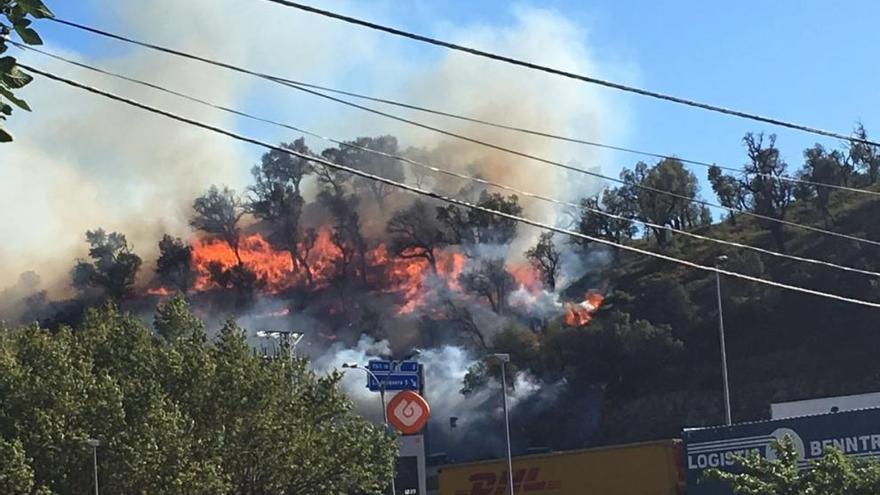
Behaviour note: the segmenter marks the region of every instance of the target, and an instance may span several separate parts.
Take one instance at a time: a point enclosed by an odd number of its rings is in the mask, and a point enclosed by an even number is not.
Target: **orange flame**
[[[582,327],[588,325],[592,319],[595,312],[599,309],[603,302],[605,297],[601,293],[595,292],[590,292],[585,295],[585,300],[580,303],[569,303],[566,308],[565,325],[572,327]]]
[[[164,297],[171,295],[172,291],[167,288],[163,287],[158,287],[156,288],[148,288],[146,292],[148,296],[149,295]]]
[[[429,278],[435,276],[428,261],[423,258],[399,258],[391,255],[383,243],[367,253],[368,265],[384,268],[386,280],[372,281],[386,284],[386,291],[402,293],[403,301],[399,313],[411,313],[424,304],[429,291]],[[239,253],[244,264],[266,283],[266,290],[271,293],[306,285],[307,279],[301,267],[295,267],[288,251],[273,248],[260,233],[242,236],[239,246]],[[238,262],[231,247],[221,239],[211,238],[194,238],[191,243],[193,250],[193,263],[196,274],[195,290],[202,291],[216,287],[210,275],[209,263],[219,263],[225,270],[234,267]],[[309,268],[315,284],[319,286],[325,285],[332,277],[340,250],[332,243],[330,229],[322,229],[308,257]],[[441,280],[450,288],[459,289],[457,280],[464,268],[466,261],[465,255],[455,250],[450,249],[436,251],[436,277]]]

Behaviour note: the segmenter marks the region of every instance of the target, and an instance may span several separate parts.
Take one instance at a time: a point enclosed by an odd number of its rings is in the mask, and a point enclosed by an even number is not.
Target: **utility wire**
[[[697,108],[819,135],[876,146],[880,146],[878,142],[852,137],[840,133],[746,112],[644,89],[594,77],[574,73],[519,59],[477,49],[371,22],[288,0],[266,0],[266,1],[331,18],[414,40],[514,65],[627,92]]]
[[[680,235],[733,247],[750,250],[773,256],[876,277],[880,277],[880,273],[833,263],[779,252],[759,247],[702,235],[668,226],[623,216],[587,206],[527,191],[504,184],[438,167],[403,156],[369,148],[323,135],[300,127],[255,115],[218,104],[155,84],[70,59],[44,50],[13,42],[14,45],[22,49],[37,52],[46,56],[84,69],[146,87],[193,102],[252,120],[284,128],[344,147],[350,148],[396,160],[434,172],[478,183],[557,205],[570,207],[617,220],[652,228],[665,230]]]
[[[880,246],[880,242],[836,232],[791,221],[727,206],[635,183],[629,183],[620,179],[546,159],[460,134],[385,112],[303,87],[289,80],[188,53],[137,40],[73,22],[55,18],[50,19],[54,21],[96,34],[128,43],[216,66],[257,77],[348,106],[421,128],[517,156],[617,183],[703,205],[709,207],[721,209],[731,213],[737,213],[766,221],[863,243]]]
[[[716,167],[721,170],[753,176],[758,176],[780,181],[870,195],[875,196],[880,196],[880,191],[827,183],[784,175],[776,175],[758,172],[746,172],[739,168],[693,159],[685,158],[670,154],[642,150],[561,135],[548,132],[500,123],[444,111],[422,106],[353,92],[305,82],[288,79],[283,80],[303,87],[326,92],[384,104],[486,126],[550,139],[647,157],[662,159],[672,158],[683,163],[707,168]]]
[[[515,132],[582,145],[660,159],[673,158],[684,163],[709,168],[714,166],[727,171],[744,174],[743,170],[736,168],[694,159],[683,158],[670,154],[642,150],[555,134],[548,132],[500,123],[388,99],[371,96],[292,79],[273,76],[232,66],[211,60],[124,37],[73,22],[59,19],[52,19],[65,25],[103,36],[203,62],[270,80],[280,84],[297,86],[326,92],[399,107],[444,117]],[[836,184],[832,184],[784,175],[778,176],[771,174],[756,172],[748,172],[747,175],[759,176],[780,181],[871,195],[880,197],[880,191],[876,191]]]
[[[21,68],[55,81],[159,115],[241,141],[249,143],[371,180],[383,183],[416,194],[436,199],[440,201],[497,216],[542,229],[648,256],[707,272],[721,274],[792,291],[869,307],[880,308],[880,303],[868,301],[764,279],[716,267],[708,266],[662,254],[557,227],[525,217],[511,214],[455,198],[451,198],[435,192],[393,180],[340,164],[318,157],[278,146],[192,119],[105,91],[23,64],[18,64]]]

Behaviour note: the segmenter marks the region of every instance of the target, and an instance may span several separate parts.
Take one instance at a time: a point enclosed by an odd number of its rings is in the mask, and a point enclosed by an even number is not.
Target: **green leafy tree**
[[[776,136],[771,134],[765,144],[763,133],[756,135],[749,132],[743,139],[750,162],[744,166],[745,177],[741,182],[742,187],[748,194],[751,210],[761,215],[780,220],[785,219],[786,213],[792,200],[794,186],[789,182],[778,179],[787,174],[787,163],[781,159],[779,149],[775,146]],[[766,220],[762,222],[770,232],[777,246],[781,251],[785,251],[785,235],[782,223]]]
[[[82,291],[87,291],[91,289],[98,289],[113,300],[121,300],[131,295],[137,272],[141,266],[142,260],[138,255],[134,254],[124,235],[116,232],[107,233],[102,229],[86,232],[86,239],[90,246],[89,255],[92,261],[78,260],[72,271],[73,286]]]
[[[729,208],[742,210],[747,207],[746,200],[744,192],[736,178],[729,175],[725,175],[720,167],[713,165],[708,169],[708,179],[721,205]],[[735,224],[735,213],[729,212],[728,217],[731,222]]]
[[[875,460],[856,459],[845,455],[838,449],[827,449],[823,457],[813,462],[809,468],[801,470],[798,465],[800,457],[790,437],[786,437],[781,440],[775,440],[772,446],[776,454],[774,459],[767,459],[755,454],[737,459],[737,472],[728,472],[715,469],[706,472],[706,479],[721,481],[729,485],[735,493],[743,495],[799,495],[803,494],[840,495],[869,495],[880,493],[880,464]]]
[[[635,219],[638,214],[638,204],[629,202],[624,192],[624,188],[605,189],[600,202],[597,198],[590,197],[581,199],[581,208],[577,223],[577,230],[586,235],[612,240],[617,243],[621,243],[634,237],[638,231],[636,224],[628,219]],[[586,248],[591,242],[581,238],[572,240]],[[596,210],[603,211],[616,217],[601,214],[595,212]]]
[[[0,331],[0,465],[0,488],[5,493],[34,493],[33,486],[55,495],[78,495],[92,490],[91,451],[83,442],[88,438],[99,438],[98,458],[101,492],[114,493],[258,495],[268,493],[296,495],[359,493],[380,494],[392,475],[395,441],[382,429],[353,414],[351,402],[340,392],[338,373],[317,377],[302,359],[264,359],[255,355],[245,341],[244,332],[232,320],[223,327],[216,342],[208,342],[203,324],[189,314],[184,299],[176,298],[158,309],[156,327],[167,339],[159,339],[138,320],[109,306],[90,311],[78,329],[63,328],[54,334],[36,326]]]
[[[18,66],[14,57],[5,55],[9,47],[8,38],[14,31],[23,43],[30,45],[39,45],[43,43],[39,35],[31,26],[32,18],[39,19],[54,17],[52,13],[40,0],[0,0],[0,122],[6,120],[13,112],[12,105],[29,112],[30,108],[26,102],[15,95],[14,91],[20,89],[30,83],[33,78]],[[12,141],[12,136],[0,125],[0,142],[7,142]]]
[[[876,146],[871,145],[861,142],[854,142],[850,141],[849,146],[848,154],[853,165],[867,175],[869,184],[876,183],[880,174],[880,153]],[[853,133],[855,138],[863,140],[867,140],[868,136],[863,124],[859,123]]]
[[[648,170],[641,185],[646,188],[671,192],[679,197],[675,197],[645,189],[638,190],[639,209],[644,219],[658,225],[684,230],[697,226],[701,217],[699,209],[690,199],[696,198],[699,188],[696,176],[685,168],[681,161],[673,158],[667,158]],[[657,227],[650,227],[659,245],[666,245],[669,241],[669,230]]]
[[[846,175],[845,158],[843,154],[836,150],[828,152],[819,143],[804,151],[805,162],[804,167],[804,177],[811,182],[835,185],[844,183]],[[814,199],[817,209],[827,218],[831,217],[829,206],[832,189],[818,185],[811,185],[812,192],[809,196]]]

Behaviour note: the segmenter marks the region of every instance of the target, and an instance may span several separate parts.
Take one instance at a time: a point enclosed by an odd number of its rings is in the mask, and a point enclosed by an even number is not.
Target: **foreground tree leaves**
[[[92,488],[91,451],[83,442],[89,437],[102,440],[98,452],[101,493],[136,494],[311,494],[380,493],[391,475],[396,444],[382,429],[353,414],[351,402],[339,391],[337,373],[322,378],[309,371],[305,360],[265,360],[253,354],[236,322],[228,321],[214,344],[208,341],[203,324],[190,314],[183,299],[174,299],[157,311],[156,324],[165,338],[157,338],[141,322],[110,307],[90,311],[80,329],[65,328],[54,335],[35,326],[0,331],[0,491],[5,494],[51,493],[60,495],[89,493]]]
[[[706,479],[723,481],[731,487],[735,493],[744,495],[869,495],[880,493],[880,462],[848,457],[838,450],[832,449],[827,450],[824,456],[813,463],[809,469],[798,470],[799,456],[790,437],[786,437],[780,441],[774,441],[772,447],[776,453],[776,459],[771,460],[755,455],[739,458],[738,463],[739,472],[735,473],[713,470],[707,472]]]

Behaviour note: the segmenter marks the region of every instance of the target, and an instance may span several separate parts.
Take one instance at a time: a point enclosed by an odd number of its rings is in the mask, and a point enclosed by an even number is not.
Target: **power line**
[[[331,18],[414,40],[518,66],[627,92],[697,108],[819,135],[876,146],[880,146],[878,142],[867,140],[792,122],[741,111],[649,90],[558,69],[519,59],[477,49],[371,22],[288,0],[266,0],[266,1]]]
[[[284,81],[308,88],[398,107],[500,129],[566,142],[653,158],[662,159],[672,158],[681,162],[706,168],[716,167],[722,170],[749,175],[758,176],[790,183],[821,187],[876,196],[880,196],[880,191],[827,183],[783,175],[777,176],[772,174],[756,172],[746,172],[738,168],[699,160],[680,157],[676,155],[643,150],[566,136],[528,128],[495,122],[408,103],[363,94],[295,80],[285,79]]]
[[[697,263],[588,235],[568,229],[557,227],[525,217],[507,213],[458,199],[445,196],[439,193],[413,186],[343,165],[318,157],[274,145],[192,119],[105,91],[23,64],[18,64],[24,69],[47,78],[159,115],[241,141],[300,158],[305,160],[404,190],[441,201],[490,214],[542,229],[574,237],[671,262],[703,271],[725,275],[792,291],[869,307],[880,308],[880,303],[872,302],[773,281],[711,266],[702,265]]]
[[[52,18],[59,23],[106,37],[221,67],[261,78],[296,89],[307,88],[394,106],[510,131],[582,145],[660,159],[673,158],[683,163],[709,168],[713,166],[723,170],[738,173],[747,173],[740,169],[699,160],[679,157],[673,154],[655,152],[614,145],[532,129],[500,123],[408,103],[356,93],[307,82],[265,74],[153,44],[144,42],[66,20]],[[784,175],[778,176],[771,174],[748,171],[748,175],[759,176],[775,180],[876,196],[880,196],[880,191],[876,191],[836,184],[832,184]],[[853,138],[858,142],[864,141]]]
[[[858,273],[880,278],[880,273],[819,260],[783,253],[746,244],[705,236],[684,230],[611,213],[603,210],[527,191],[504,184],[441,168],[402,156],[373,149],[330,137],[293,125],[258,116],[218,104],[155,84],[80,62],[43,50],[13,42],[14,45],[22,49],[34,51],[60,61],[101,74],[143,86],[190,101],[252,120],[284,128],[344,147],[352,148],[399,161],[438,173],[482,184],[561,206],[565,206],[587,211],[594,214],[643,226],[663,230],[701,240],[738,248],[752,250],[760,253],[801,262],[811,263],[849,272]]]
[[[828,230],[741,209],[726,206],[701,199],[687,196],[637,183],[629,183],[621,179],[547,159],[433,126],[385,112],[304,87],[284,78],[269,75],[223,62],[138,40],[77,23],[56,18],[50,18],[54,21],[109,38],[181,57],[257,77],[335,102],[417,127],[507,153],[586,175],[660,194],[709,207],[721,209],[731,213],[736,213],[771,222],[862,243],[880,246],[880,242]]]

